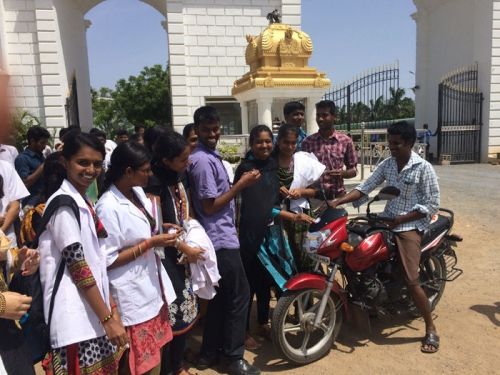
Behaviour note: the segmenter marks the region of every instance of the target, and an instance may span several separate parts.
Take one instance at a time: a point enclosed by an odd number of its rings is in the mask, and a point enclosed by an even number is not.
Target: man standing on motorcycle
[[[424,318],[426,327],[426,333],[422,342],[421,351],[425,353],[436,353],[439,348],[439,337],[432,318],[429,301],[419,282],[419,269],[422,233],[428,228],[432,215],[438,212],[440,198],[437,177],[431,164],[412,151],[417,136],[415,128],[405,121],[401,121],[388,126],[388,141],[391,157],[382,162],[368,179],[345,196],[334,200],[330,202],[331,207],[335,208],[340,205],[354,201],[357,207],[367,200],[368,194],[385,181],[387,185],[394,186],[400,190],[400,196],[387,203],[384,212],[384,216],[391,218],[390,227],[396,234],[395,238],[403,270],[405,274],[405,280],[416,306]]]

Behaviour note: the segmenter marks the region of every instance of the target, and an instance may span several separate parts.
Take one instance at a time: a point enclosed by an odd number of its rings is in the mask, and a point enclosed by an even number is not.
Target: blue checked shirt
[[[418,211],[426,215],[424,218],[399,225],[393,231],[400,232],[414,230],[423,231],[428,228],[432,215],[436,214],[438,210],[440,202],[440,193],[436,174],[430,163],[423,159],[417,153],[413,152],[406,166],[398,174],[397,164],[394,157],[387,158],[378,166],[370,177],[355,189],[367,195],[352,204],[357,207],[366,202],[368,194],[385,181],[387,186],[392,186],[397,187],[400,191],[399,197],[387,202],[383,215],[387,217],[393,218],[397,216],[406,214],[412,211]]]

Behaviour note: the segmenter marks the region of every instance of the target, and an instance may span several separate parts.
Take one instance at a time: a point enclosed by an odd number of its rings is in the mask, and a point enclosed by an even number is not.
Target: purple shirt
[[[227,172],[217,151],[213,151],[208,149],[200,143],[190,156],[190,163],[188,169],[190,188],[193,206],[197,219],[205,229],[214,246],[215,250],[223,249],[239,249],[239,243],[235,223],[235,205],[234,200],[213,215],[208,215],[204,213],[201,201],[205,199],[215,199],[230,190],[230,184]]]

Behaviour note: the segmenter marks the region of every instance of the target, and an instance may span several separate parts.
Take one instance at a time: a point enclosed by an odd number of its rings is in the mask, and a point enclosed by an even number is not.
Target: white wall
[[[14,95],[14,101],[13,103],[16,107],[28,110],[34,115],[44,119],[45,116],[38,51],[38,41],[36,21],[35,0],[0,0],[0,6],[2,9],[3,20],[1,37],[3,67],[8,71],[11,76],[10,84]]]
[[[231,96],[231,89],[235,80],[249,70],[245,62],[246,34],[257,35],[269,24],[265,16],[277,7],[282,13],[284,22],[300,28],[301,0],[177,0],[167,2],[167,15],[173,102],[174,125],[179,128],[192,121],[192,115],[199,106],[204,105],[206,97]]]
[[[205,104],[205,97],[231,96],[232,83],[248,70],[244,56],[247,34],[258,35],[267,25],[266,15],[277,7],[283,15],[283,22],[300,28],[301,18],[301,0],[140,0],[152,6],[165,16],[166,20],[163,24],[168,33],[168,45],[171,70],[171,87],[173,106],[174,124],[178,130],[191,120],[196,108]],[[20,108],[26,109],[43,119],[48,127],[58,128],[66,126],[65,101],[69,93],[69,85],[74,73],[77,78],[80,121],[84,128],[90,128],[92,119],[90,95],[90,85],[86,39],[86,23],[83,15],[104,0],[0,0],[0,20],[4,21],[0,30],[0,50],[12,77],[12,84],[16,99],[15,104]]]
[[[76,76],[78,99],[78,106],[81,128],[88,131],[92,126],[92,115],[89,72],[88,55],[86,37],[86,25],[81,10],[75,2],[63,0],[53,0],[57,15],[58,29],[60,37],[60,42],[63,55],[62,55],[66,81],[64,83],[66,90],[64,94],[68,95],[73,76]]]
[[[493,3],[493,15],[492,40],[492,52],[491,81],[489,117],[489,130],[488,151],[491,156],[497,157],[500,152],[500,0],[495,0]]]
[[[491,0],[414,0],[418,12],[413,16],[417,24],[416,84],[420,87],[416,92],[416,127],[421,127],[424,123],[428,123],[431,130],[435,130],[437,126],[438,112],[438,85],[444,75],[455,69],[473,64],[477,62],[479,71],[479,86],[485,97],[483,108],[482,160],[486,160],[488,151],[489,101],[491,62],[491,31],[492,23]]]

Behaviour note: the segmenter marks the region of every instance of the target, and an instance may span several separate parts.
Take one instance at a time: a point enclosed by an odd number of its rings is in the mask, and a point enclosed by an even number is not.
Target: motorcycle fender
[[[299,273],[288,280],[284,286],[286,290],[290,290],[294,291],[306,289],[310,288],[317,289],[323,291],[326,286],[326,281],[325,277],[319,274],[307,273]]]
[[[293,277],[288,280],[284,286],[285,290],[289,290],[296,291],[306,289],[317,289],[323,291],[326,287],[326,280],[324,276],[319,274],[307,273],[299,273]],[[335,279],[333,282],[332,293],[335,293],[340,299],[346,313],[348,312],[347,298],[340,285]]]

